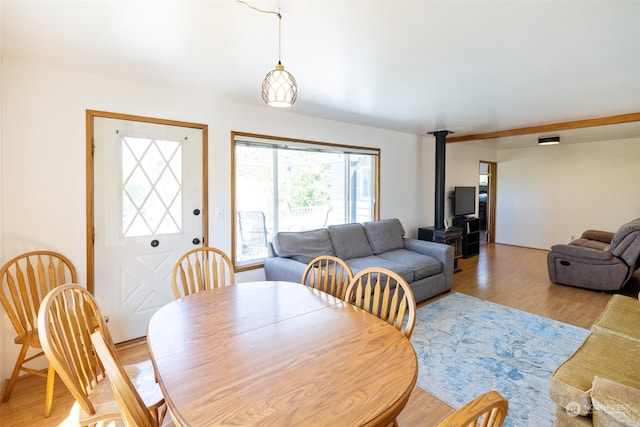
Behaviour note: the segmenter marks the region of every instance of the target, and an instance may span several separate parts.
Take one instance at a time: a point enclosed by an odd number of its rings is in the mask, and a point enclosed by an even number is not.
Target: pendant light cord
[[[251,5],[247,2],[243,0],[235,0],[239,3],[241,3],[252,9],[262,13],[276,14],[277,15],[281,18],[280,13],[275,11],[266,10],[260,9],[256,7]]]
[[[278,25],[278,64],[281,64],[281,28],[282,16],[280,12],[278,11],[264,10],[251,5],[247,2],[243,0],[236,0],[236,2],[243,4],[252,9],[262,13],[270,14],[274,14],[279,18]]]
[[[279,19],[278,22],[278,64],[281,64],[281,29],[282,17],[280,13],[278,11],[277,15]]]

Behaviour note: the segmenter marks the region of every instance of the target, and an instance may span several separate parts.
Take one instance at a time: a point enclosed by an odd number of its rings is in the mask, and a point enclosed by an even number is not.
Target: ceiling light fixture
[[[273,70],[267,73],[262,84],[262,99],[270,106],[282,108],[292,106],[295,102],[297,98],[297,86],[295,78],[288,72],[284,68],[281,61],[281,28],[282,16],[280,12],[262,10],[252,6],[246,2],[241,0],[236,1],[262,13],[269,13],[277,15],[278,19],[278,62]]]
[[[550,137],[546,137],[540,138],[538,140],[538,144],[541,145],[554,145],[559,144],[560,140],[560,136],[554,136]]]

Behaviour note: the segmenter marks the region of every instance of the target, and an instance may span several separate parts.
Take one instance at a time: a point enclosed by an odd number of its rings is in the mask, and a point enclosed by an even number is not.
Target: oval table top
[[[169,303],[154,314],[148,326],[147,341],[160,386],[174,418],[179,424],[192,426],[231,425],[313,426],[324,425],[385,425],[392,421],[404,407],[415,385],[418,369],[416,353],[410,341],[391,325],[366,312],[330,295],[297,283],[283,282],[249,282],[202,292]]]

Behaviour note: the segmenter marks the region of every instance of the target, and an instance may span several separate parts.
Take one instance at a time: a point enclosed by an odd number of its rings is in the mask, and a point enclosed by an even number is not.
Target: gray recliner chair
[[[553,283],[566,285],[601,291],[615,291],[621,289],[640,266],[640,217],[623,225],[614,233],[592,230],[585,231],[580,238],[566,244],[553,245],[547,257],[547,262],[549,277]]]

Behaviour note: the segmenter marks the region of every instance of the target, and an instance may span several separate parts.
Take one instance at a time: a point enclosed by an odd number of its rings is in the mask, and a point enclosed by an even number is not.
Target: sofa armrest
[[[301,262],[285,257],[269,257],[264,259],[264,267],[266,280],[271,281],[279,280],[280,281],[287,281],[301,283],[302,277],[305,269],[307,265]]]
[[[640,407],[635,403],[640,401],[640,390],[596,375],[594,379],[591,394],[591,398],[593,406],[593,417],[594,425],[610,426],[614,425],[618,426],[628,426],[640,424]]]
[[[590,240],[594,240],[608,244],[612,241],[614,234],[613,232],[602,231],[598,230],[587,230],[582,233],[581,238]]]
[[[430,256],[442,263],[442,271],[445,275],[446,284],[448,289],[452,289],[454,269],[454,247],[450,245],[441,243],[415,239],[405,238],[404,243],[405,249],[413,251],[421,254]]]
[[[557,255],[570,257],[576,260],[587,261],[608,261],[614,258],[610,252],[585,247],[566,244],[556,244],[551,247],[551,252]]]

